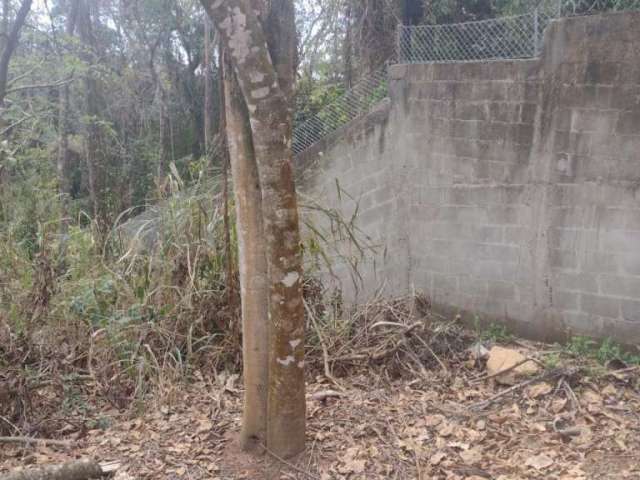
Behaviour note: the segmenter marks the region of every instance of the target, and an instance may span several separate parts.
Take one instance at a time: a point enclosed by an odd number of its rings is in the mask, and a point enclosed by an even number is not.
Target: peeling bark
[[[249,113],[252,136],[260,183],[269,280],[269,382],[267,408],[267,446],[275,453],[284,457],[295,455],[304,449],[305,432],[304,351],[304,308],[302,300],[302,264],[297,204],[293,173],[291,144],[292,126],[289,98],[293,72],[289,72],[294,59],[286,57],[295,50],[289,46],[276,46],[273,42],[290,42],[293,36],[282,27],[293,28],[293,8],[289,0],[277,0],[280,9],[278,25],[270,26],[279,34],[272,38],[271,50],[267,45],[267,37],[252,5],[247,0],[201,0],[229,53]]]

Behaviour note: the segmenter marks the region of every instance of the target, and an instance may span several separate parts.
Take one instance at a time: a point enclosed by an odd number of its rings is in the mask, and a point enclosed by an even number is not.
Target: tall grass
[[[105,239],[85,216],[72,224],[66,237],[59,236],[59,221],[43,222],[34,217],[33,244],[26,245],[16,233],[16,221],[0,229],[0,363],[10,381],[6,385],[8,400],[1,414],[0,431],[12,430],[15,426],[33,425],[42,404],[48,403],[49,409],[62,408],[69,395],[68,382],[85,385],[85,390],[119,408],[144,404],[151,398],[172,401],[176,384],[194,374],[239,369],[241,361],[241,341],[236,237],[233,225],[233,210],[230,206],[230,246],[225,245],[224,203],[218,177],[185,190],[178,177],[170,179],[171,196],[134,217],[134,209],[121,213]],[[359,282],[358,268],[370,249],[369,240],[356,228],[355,214],[346,220],[337,209],[327,209],[306,197],[302,202],[305,256],[308,274],[304,291],[325,323],[340,314],[339,291],[326,292],[320,279],[336,260],[350,266],[353,282]],[[317,351],[319,337],[310,331],[311,352]],[[352,244],[348,251],[343,248],[344,242]],[[52,384],[59,390],[52,395]]]

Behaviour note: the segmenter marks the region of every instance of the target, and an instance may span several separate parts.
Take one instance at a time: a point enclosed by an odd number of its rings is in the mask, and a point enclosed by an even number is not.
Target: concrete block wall
[[[507,323],[523,334],[544,339],[557,339],[567,333],[614,337],[626,343],[640,343],[640,13],[624,13],[559,20],[547,30],[544,51],[539,59],[497,62],[392,66],[390,74],[391,102],[299,157],[302,191],[348,213],[359,203],[358,224],[381,248],[365,275],[364,297],[384,283],[390,296],[414,289],[427,295],[435,309]],[[352,198],[336,194],[336,181]]]
[[[445,64],[406,67],[396,67],[396,76],[402,76],[409,87],[402,90],[405,122],[403,131],[418,144],[406,158],[410,175],[409,220],[410,224],[411,280],[417,290],[425,292],[435,306],[497,317],[518,317],[532,305],[529,285],[533,277],[527,240],[534,235],[531,193],[528,182],[539,92],[538,64],[535,60],[508,62]]]
[[[540,146],[541,161],[548,166],[548,186],[544,205],[546,213],[545,226],[548,237],[548,271],[544,273],[548,288],[549,306],[559,316],[566,328],[600,337],[612,335],[631,343],[640,343],[640,16],[636,14],[619,14],[560,21],[552,26],[544,54],[544,105],[548,105],[543,113]]]
[[[398,112],[392,112],[391,105],[387,100],[368,116],[331,136],[297,157],[298,184],[302,194],[302,205],[306,199],[312,199],[323,209],[332,209],[347,222],[356,214],[356,236],[365,249],[365,261],[357,261],[362,254],[348,236],[343,238],[336,234],[326,213],[307,212],[307,218],[334,247],[323,246],[329,256],[333,254],[332,275],[327,277],[328,282],[338,277],[344,297],[351,302],[365,302],[377,289],[382,288],[390,295],[403,295],[409,289],[407,210],[404,192],[406,183],[397,162],[392,161],[398,148],[397,129],[391,127],[398,118]]]

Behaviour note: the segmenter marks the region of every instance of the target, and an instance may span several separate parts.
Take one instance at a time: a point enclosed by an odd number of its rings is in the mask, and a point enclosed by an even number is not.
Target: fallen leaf
[[[429,461],[430,464],[435,466],[439,464],[445,457],[446,459],[446,454],[443,452],[437,452],[436,454],[432,455]]]
[[[546,395],[552,392],[553,388],[550,384],[544,382],[532,386],[527,389],[527,396],[530,398],[535,399]]]
[[[536,469],[537,470],[541,470],[549,467],[554,463],[553,459],[544,454],[540,454],[535,456],[530,457],[526,460],[525,465]]]
[[[463,451],[459,454],[464,463],[468,465],[473,465],[481,462],[482,458],[482,452],[477,446],[468,450]]]

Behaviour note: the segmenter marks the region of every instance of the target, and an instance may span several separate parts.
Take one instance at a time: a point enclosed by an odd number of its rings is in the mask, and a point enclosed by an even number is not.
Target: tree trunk
[[[222,145],[220,159],[222,166],[223,196],[223,213],[224,247],[226,262],[226,277],[227,301],[230,311],[233,312],[237,303],[235,288],[234,263],[231,240],[231,224],[229,214],[229,175],[230,155],[227,134],[226,136],[227,125],[225,99],[225,90],[224,74],[226,70],[231,77],[230,81],[236,86],[237,82],[230,64],[222,46],[219,49],[218,91],[220,102],[218,131],[225,135]],[[248,115],[238,87],[234,86],[240,102],[243,107],[242,112],[238,111],[237,115],[244,114],[245,133],[248,143],[252,142]],[[256,172],[256,187],[258,191],[258,199],[260,196]],[[233,325],[235,333],[239,331],[237,325]],[[255,160],[252,148],[251,153],[254,164]],[[260,203],[256,207],[260,213]],[[211,163],[214,159],[211,152]]]
[[[2,51],[0,54],[0,108],[4,108],[4,102],[7,88],[9,64],[14,52],[18,45],[21,30],[25,23],[31,8],[32,0],[22,0],[20,6],[13,24],[9,29],[8,14],[8,10],[6,7],[10,4],[7,2],[4,4],[5,8],[3,23],[4,28],[2,33],[4,38]]]
[[[207,159],[207,163],[211,162],[213,131],[213,93],[212,70],[211,66],[212,50],[211,25],[209,19],[205,17],[204,24],[204,56],[203,60],[204,74],[204,93],[205,97],[204,102],[204,133],[205,155]]]
[[[158,88],[159,116],[160,144],[160,156],[158,166],[158,184],[162,185],[166,176],[169,163],[172,156],[172,145],[170,127],[170,119],[167,112],[166,102],[164,88],[158,83]],[[158,82],[162,81],[160,78]]]
[[[98,232],[100,236],[105,233],[106,223],[103,213],[102,185],[104,181],[103,169],[98,158],[99,152],[98,143],[99,145],[100,128],[97,121],[99,114],[97,81],[89,71],[84,77],[85,97],[85,109],[88,120],[85,135],[85,151],[88,176],[88,184],[94,219],[98,228]],[[91,64],[94,60],[96,49],[96,43],[93,34],[91,7],[90,0],[81,0],[79,7],[79,22],[78,26],[80,38],[83,44],[90,51],[84,55],[84,60]]]
[[[350,89],[353,83],[353,53],[352,30],[353,27],[352,22],[352,7],[351,0],[347,1],[345,16],[345,28],[344,51],[344,83],[346,88]]]
[[[227,138],[231,162],[236,210],[236,227],[238,235],[243,342],[243,372],[245,389],[241,441],[243,448],[250,449],[257,443],[266,443],[267,415],[268,348],[268,289],[267,262],[262,219],[262,201],[256,161],[253,148],[247,108],[232,71],[222,62],[224,74],[224,91]]]
[[[304,308],[302,298],[302,264],[297,204],[293,173],[291,143],[292,125],[289,97],[293,75],[289,70],[293,62],[294,45],[288,44],[295,39],[293,24],[293,6],[290,0],[278,0],[278,21],[271,25],[270,32],[279,31],[278,35],[271,37],[272,43],[267,51],[267,37],[252,7],[244,0],[202,0],[205,7],[230,55],[249,113],[253,143],[262,194],[262,209],[267,256],[269,285],[269,382],[267,408],[267,446],[275,453],[285,457],[294,455],[304,450],[305,432],[304,338]],[[272,63],[272,56],[276,58],[276,64]],[[284,45],[272,42],[285,41]]]
[[[66,236],[68,232],[69,222],[69,202],[71,191],[71,185],[68,177],[69,149],[68,139],[70,127],[69,115],[70,95],[70,88],[69,84],[65,84],[61,89],[59,108],[59,133],[60,137],[57,163],[58,187],[61,199],[62,217],[60,228],[61,239],[60,250],[61,258],[64,258],[66,247]],[[71,4],[68,14],[65,30],[65,34],[69,37],[73,36],[75,29],[79,0],[74,0]]]

